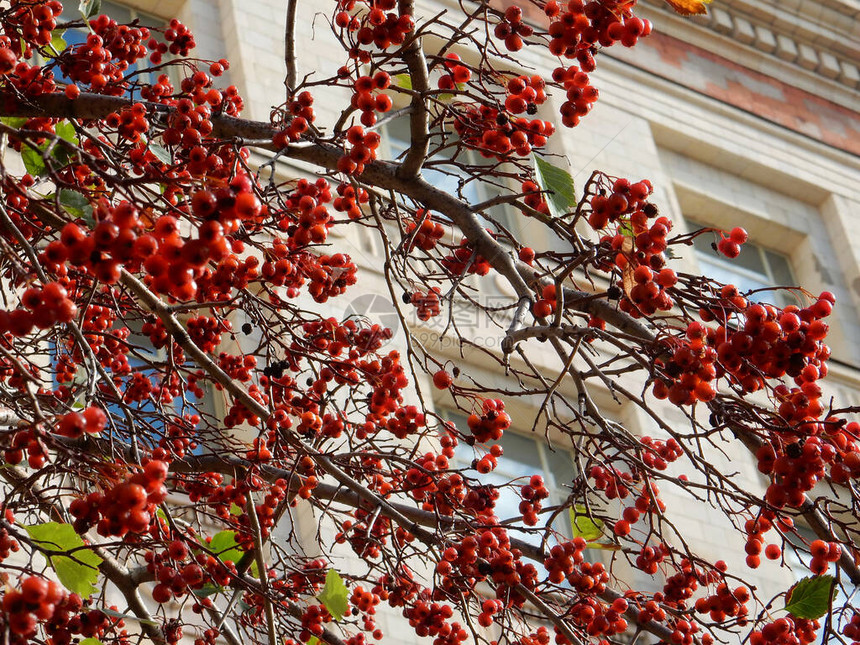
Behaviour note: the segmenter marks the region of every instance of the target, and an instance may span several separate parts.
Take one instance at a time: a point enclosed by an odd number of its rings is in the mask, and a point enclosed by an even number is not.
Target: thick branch
[[[402,163],[397,172],[398,177],[405,179],[411,179],[417,177],[427,156],[429,148],[429,115],[425,98],[425,94],[429,89],[429,74],[420,36],[410,41],[404,50],[402,55],[407,67],[413,91],[410,107],[410,146]],[[399,14],[412,16],[414,12],[414,4],[412,0],[399,0]]]
[[[297,69],[295,45],[295,32],[297,8],[297,0],[287,0],[287,8],[285,34],[285,56],[286,74],[285,83],[287,91],[287,99],[291,99],[296,88],[297,76]]]

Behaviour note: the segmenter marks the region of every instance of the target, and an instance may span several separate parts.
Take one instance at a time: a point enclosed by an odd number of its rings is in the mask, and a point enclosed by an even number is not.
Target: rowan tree
[[[676,644],[748,641],[754,645],[860,641],[860,620],[849,593],[858,582],[858,422],[821,396],[830,352],[825,342],[834,296],[791,289],[798,304],[780,307],[709,277],[677,273],[670,258],[687,252],[695,235],[706,235],[731,259],[747,240],[743,229],[678,234],[654,202],[649,179],[594,173],[579,191],[546,145],[557,129],[575,127],[599,97],[589,78],[605,47],[633,47],[652,27],[634,14],[636,0],[530,0],[517,5],[461,4],[461,14],[416,15],[412,0],[339,0],[327,10],[331,31],[343,47],[343,66],[301,77],[295,47],[296,1],[287,0],[286,83],[267,123],[244,120],[237,89],[218,85],[229,62],[196,60],[194,35],[175,19],[163,32],[115,22],[84,1],[80,20],[61,22],[59,1],[14,0],[0,12],[0,133],[2,137],[0,387],[3,496],[0,547],[4,570],[0,623],[9,644],[173,642],[359,645],[386,638],[373,619],[380,604],[394,607],[413,631],[439,645],[473,642],[530,645],[626,642],[634,635]],[[510,402],[538,400],[531,431],[572,452],[577,471],[563,504],[548,507],[541,475],[492,486],[485,477],[506,459],[499,442],[511,429]],[[363,316],[340,316],[362,276],[343,233],[359,228],[378,240],[383,274],[406,340],[398,352],[388,342],[394,332]],[[481,310],[501,345],[480,355],[510,377],[502,391],[409,333],[435,318],[463,352],[480,351],[451,315],[453,303]],[[746,568],[705,557],[675,526],[660,489],[668,487],[735,527],[746,538]],[[810,578],[772,597],[754,586],[758,566],[782,566],[786,550],[804,555]],[[652,421],[653,437],[635,433],[596,404],[595,391],[607,391]],[[392,160],[379,157],[386,126],[399,117],[408,121],[410,147]],[[532,248],[506,227],[499,206],[547,232],[548,248]],[[546,48],[559,62],[549,76],[520,68],[513,52]],[[759,490],[713,455],[744,450],[761,473]],[[331,123],[315,119],[314,103],[334,91],[351,98]],[[299,539],[293,515],[312,513],[320,528],[317,545]],[[512,491],[521,501],[517,517],[498,517],[497,500]],[[458,425],[442,417],[431,404],[440,395],[468,421]],[[483,299],[491,280],[504,281],[511,296],[501,304]],[[494,197],[475,204],[465,187],[492,183]],[[534,351],[557,354],[552,374],[529,360]],[[670,405],[688,421],[685,428],[663,421],[659,405]],[[88,30],[85,42],[67,46],[61,36],[69,29]],[[455,178],[458,189],[447,192],[424,176]],[[561,97],[558,115],[540,107],[549,94]],[[356,555],[346,568],[331,558],[338,550]],[[292,159],[314,171],[283,170]],[[631,586],[631,570],[650,583]],[[817,535],[804,541],[800,522]]]

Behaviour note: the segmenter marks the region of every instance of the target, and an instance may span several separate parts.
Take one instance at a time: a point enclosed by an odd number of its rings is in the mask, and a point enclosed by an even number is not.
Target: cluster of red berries
[[[19,543],[13,538],[10,535],[6,528],[0,528],[0,562],[8,558],[12,553],[16,553],[19,551],[20,547]],[[5,515],[8,521],[14,521],[14,518],[9,510],[7,508]]]
[[[654,546],[643,546],[637,555],[635,561],[635,567],[650,575],[654,575],[658,572],[660,563],[671,554],[669,547],[665,543],[661,543]],[[660,621],[665,618],[659,618]],[[657,619],[655,615],[654,619]]]
[[[503,401],[496,399],[486,399],[482,401],[480,413],[472,413],[468,418],[468,426],[476,442],[483,443],[500,440],[504,431],[510,427],[511,419],[505,410]]]
[[[436,483],[439,473],[447,470],[449,466],[448,458],[443,455],[438,455],[428,452],[415,459],[415,466],[408,469],[403,480],[403,488],[409,492],[410,496],[419,501],[426,500],[430,495],[438,490]]]
[[[425,425],[425,415],[418,410],[417,406],[412,405],[397,408],[392,416],[389,417],[386,423],[386,429],[399,439],[403,439],[418,434]]]
[[[168,51],[175,56],[186,57],[191,49],[193,49],[196,45],[194,38],[189,28],[176,19],[172,19],[164,33],[165,40],[170,43]]]
[[[431,287],[426,293],[419,290],[407,295],[411,304],[417,308],[416,314],[421,321],[426,321],[440,314],[441,312],[440,291],[439,287]]]
[[[467,82],[471,79],[471,70],[461,63],[461,59],[456,53],[448,52],[442,62],[446,73],[440,76],[437,83],[439,89],[450,91]]]
[[[550,0],[546,5],[544,10],[551,21],[548,31],[550,38],[549,49],[552,54],[570,59],[576,58],[584,51],[588,51],[595,46],[608,47],[620,40],[624,46],[634,46],[639,37],[647,36],[651,31],[650,21],[637,18],[632,14],[631,9],[635,3],[621,2],[617,0],[603,1],[593,0],[586,2],[575,0],[567,1],[564,11],[556,0]]]
[[[235,355],[222,352],[218,355],[217,362],[220,368],[232,378],[241,382],[247,382],[252,379],[253,371],[257,364],[257,360],[256,356],[248,354],[244,355]]]
[[[231,332],[232,326],[229,320],[220,320],[214,317],[201,315],[189,318],[187,322],[187,329],[192,341],[203,351],[209,353],[214,352],[221,343],[221,336],[222,332]]]
[[[297,182],[296,187],[287,197],[285,214],[275,213],[275,217],[280,217],[278,227],[289,235],[286,242],[289,249],[300,249],[310,244],[323,244],[327,238],[329,228],[334,224],[326,206],[332,199],[329,183],[322,177],[313,182],[302,179]]]
[[[25,450],[28,458],[28,465],[34,469],[39,469],[46,463],[48,455],[47,447],[41,437],[39,432],[33,428],[25,428],[15,432],[8,446],[4,451],[4,458],[7,463],[14,465],[23,461]]]
[[[649,436],[643,436],[639,442],[648,449],[642,451],[642,460],[645,466],[659,470],[665,470],[668,466],[668,464],[673,462],[682,456],[683,452],[679,443],[674,438],[670,438],[666,441],[656,440]]]
[[[518,76],[510,80],[507,84],[507,95],[504,105],[506,111],[511,114],[521,114],[526,112],[530,115],[537,114],[537,107],[546,101],[545,82],[542,76],[535,75],[531,76]]]
[[[716,581],[721,576],[715,570],[707,573],[696,567],[686,558],[681,558],[680,566],[676,566],[675,573],[667,578],[663,588],[664,601],[670,606],[683,609],[687,608],[687,603],[695,594],[700,584],[706,584],[711,581]]]
[[[406,14],[400,15],[392,11],[397,8],[397,0],[379,0],[365,2],[371,7],[369,11],[357,17],[350,14],[357,4],[357,0],[338,0],[339,12],[335,14],[334,22],[336,26],[354,35],[354,44],[350,51],[350,56],[362,62],[369,62],[370,56],[365,48],[372,45],[379,49],[384,50],[394,45],[400,45],[414,28],[414,21],[411,15]]]
[[[401,391],[410,384],[400,360],[400,355],[398,351],[393,351],[381,359],[363,360],[358,363],[358,370],[363,376],[365,381],[370,384],[373,389],[369,403],[370,412],[367,417],[367,422],[374,423],[385,418],[397,409],[403,402]]]
[[[535,300],[532,309],[535,317],[539,319],[548,317],[556,310],[557,300],[557,289],[555,283],[543,285],[541,292],[541,297]]]
[[[628,624],[622,613],[627,609],[628,603],[625,598],[617,598],[607,607],[593,597],[586,597],[575,604],[571,609],[571,615],[573,622],[585,630],[589,636],[604,636],[609,637],[622,633],[627,629]]]
[[[381,138],[377,131],[365,132],[363,127],[356,125],[347,129],[346,139],[351,148],[338,161],[337,167],[339,171],[349,175],[360,175],[364,170],[365,164],[376,159],[376,151],[380,144]]]
[[[393,105],[391,97],[383,92],[390,86],[391,78],[387,72],[380,71],[372,76],[361,76],[355,80],[353,88],[354,92],[351,98],[351,105],[361,112],[360,122],[367,127],[372,127],[376,122],[376,112],[384,113],[389,111]]]
[[[7,589],[2,599],[2,614],[0,620],[13,638],[12,643],[25,643],[36,635],[38,624],[51,620],[59,606],[63,603],[67,595],[63,588],[57,583],[37,576],[31,576],[23,579],[19,589]]]
[[[750,645],[808,645],[817,641],[818,622],[790,616],[777,619],[750,633],[749,639]]]
[[[315,121],[315,115],[312,107],[313,103],[313,97],[309,91],[302,91],[289,104],[290,117],[286,128],[278,131],[273,137],[273,141],[274,145],[281,149],[286,148],[289,142],[294,142],[299,141],[302,135],[309,130],[309,126]]]
[[[415,219],[407,222],[406,227],[406,234],[410,237],[409,250],[416,247],[425,251],[429,251],[436,247],[437,243],[445,235],[445,228],[441,223],[434,220],[431,213],[423,209],[419,209],[416,213]]]
[[[551,122],[523,117],[511,117],[495,108],[485,105],[466,104],[458,110],[454,122],[454,127],[463,144],[474,149],[484,157],[505,160],[515,154],[522,157],[530,155],[533,148],[543,147],[555,130],[554,126]]]
[[[71,412],[64,415],[60,418],[56,426],[56,432],[58,435],[74,439],[83,436],[85,433],[90,434],[97,434],[103,431],[107,422],[107,417],[104,411],[100,407],[90,406],[82,412]]]
[[[852,614],[850,619],[845,625],[842,630],[842,634],[847,638],[852,639],[851,645],[857,645],[860,641],[860,611],[856,610]]]
[[[603,491],[608,499],[625,499],[630,493],[630,486],[633,482],[633,475],[627,472],[614,467],[607,467],[596,465],[589,470],[589,477],[594,480],[594,484],[597,489]]]
[[[739,256],[741,250],[741,246],[748,240],[748,234],[744,229],[739,227],[734,227],[727,236],[721,232],[721,238],[717,245],[717,250],[728,258],[733,259]]]
[[[707,323],[718,314],[721,325],[715,330],[697,322],[689,323],[687,330],[687,341],[676,348],[673,359],[667,365],[667,373],[676,383],[670,387],[655,385],[680,405],[691,403],[702,395],[713,398],[713,389],[709,382],[725,374],[745,392],[753,392],[763,387],[763,378],[779,378],[787,374],[794,377],[800,387],[790,390],[783,385],[775,392],[781,401],[779,412],[787,425],[792,426],[810,421],[814,423],[824,409],[819,400],[822,394],[815,381],[827,372],[825,362],[831,353],[823,342],[829,327],[822,319],[832,311],[833,295],[823,293],[814,304],[802,309],[792,305],[780,310],[770,305],[750,304],[729,284],[720,291],[720,305],[701,310],[700,315]],[[727,324],[726,319],[730,314],[742,317],[743,324],[736,328]]]
[[[818,436],[810,436],[805,439],[783,445],[771,443],[765,444],[757,451],[758,467],[760,471],[773,477],[766,493],[766,499],[772,505],[778,508],[786,506],[798,508],[804,503],[804,494],[813,488],[817,482],[825,477],[827,463],[832,462],[836,454],[834,447]]]
[[[356,220],[361,218],[363,214],[360,205],[366,203],[369,199],[369,194],[364,188],[357,188],[346,182],[341,182],[337,187],[336,191],[338,196],[334,200],[333,205],[336,211],[346,213],[350,220]]]
[[[625,178],[613,179],[603,176],[592,184],[597,187],[589,201],[590,211],[588,218],[589,224],[596,230],[601,230],[609,224],[617,221],[623,217],[638,212],[643,212],[646,216],[656,212],[646,210],[647,199],[654,190],[648,179],[633,183]]]
[[[34,286],[26,289],[21,296],[21,306],[11,311],[0,310],[0,335],[8,332],[15,336],[25,336],[31,333],[34,327],[41,329],[46,329],[58,323],[67,323],[73,321],[77,314],[77,307],[62,284],[58,282],[49,282],[42,287]]]
[[[675,271],[670,268],[663,268],[658,271],[654,271],[648,265],[638,265],[632,272],[632,286],[625,298],[619,306],[622,310],[635,311],[645,315],[650,315],[659,310],[666,311],[672,308],[674,302],[667,290],[675,285],[678,279]]]
[[[566,540],[552,546],[547,557],[543,563],[548,573],[548,581],[554,584],[561,584],[569,575],[573,573],[576,567],[584,562],[584,552],[587,547],[586,541],[581,537],[577,537],[572,540]]]
[[[442,260],[442,264],[449,273],[454,276],[460,276],[467,272],[481,276],[487,275],[491,267],[490,263],[482,256],[474,252],[467,239],[463,238],[458,246],[451,255],[445,256]]]
[[[542,507],[542,501],[549,496],[549,492],[546,488],[543,479],[540,475],[532,475],[528,484],[521,487],[520,492],[522,499],[519,505],[519,511],[523,518],[523,522],[528,526],[536,526],[538,523],[538,514]]]
[[[139,27],[119,26],[116,21],[104,14],[89,22],[91,32],[83,43],[71,47],[59,57],[60,69],[73,83],[88,86],[95,92],[100,92],[120,96],[127,89],[123,74],[128,68],[147,56],[147,48],[144,43],[151,36],[148,29]]]
[[[341,253],[330,255],[315,256],[310,254],[302,254],[300,269],[309,280],[308,292],[316,302],[322,303],[345,292],[348,287],[356,283],[356,266],[352,261],[349,255]]]
[[[5,25],[4,33],[18,33],[26,45],[26,50],[22,54],[24,58],[29,58],[33,55],[30,45],[41,47],[48,45],[52,39],[52,31],[56,28],[57,20],[63,12],[62,3],[57,0],[36,3],[17,0],[12,0],[10,9],[5,10],[3,17]]]
[[[146,105],[140,103],[136,103],[131,106],[124,108],[119,112],[109,114],[105,119],[105,125],[109,128],[115,129],[120,137],[132,143],[136,143],[142,140],[142,136],[149,130],[149,124],[146,117],[147,113]]]
[[[518,51],[523,48],[524,43],[523,38],[527,38],[533,34],[533,28],[529,25],[523,22],[523,12],[521,8],[513,4],[506,9],[501,20],[494,26],[494,36],[499,39],[504,41],[505,46],[508,51]]]
[[[552,77],[555,82],[561,84],[566,94],[566,101],[559,107],[563,125],[570,128],[575,127],[579,122],[581,118],[590,112],[599,95],[597,88],[591,85],[589,75],[574,64],[568,67],[557,67],[553,72]]]
[[[188,159],[194,164],[195,174],[204,174],[199,171],[209,169],[208,158],[208,151],[200,146],[201,142],[212,132],[211,113],[211,108],[206,100],[206,94],[202,95],[197,103],[193,98],[181,98],[174,102],[175,109],[168,114],[167,121],[167,126],[162,132],[162,140],[165,145],[171,147],[176,146],[187,155]],[[204,82],[211,79],[202,72],[198,72]],[[218,166],[217,160],[213,159],[211,166]]]
[[[489,452],[485,454],[480,458],[473,461],[472,466],[478,473],[486,474],[494,470],[498,464],[498,458],[502,456],[503,450],[500,445],[496,444],[490,447]],[[480,490],[477,495],[480,501],[478,505],[480,507],[485,501],[483,493],[487,491]],[[467,496],[466,505],[469,506],[473,500]],[[483,509],[489,511],[489,506]],[[494,494],[493,500],[496,499]]]
[[[720,583],[713,594],[698,598],[695,603],[695,610],[699,613],[709,615],[713,622],[724,622],[727,618],[744,619],[748,614],[749,610],[746,604],[750,599],[750,592],[745,586],[739,586],[732,589],[725,583]]]
[[[160,552],[148,551],[143,555],[149,572],[155,575],[157,582],[152,592],[153,599],[160,603],[167,602],[173,598],[182,598],[189,590],[202,588],[206,580],[206,575],[200,561],[206,561],[209,557],[205,554],[196,561],[189,563],[182,563],[189,557],[189,549],[183,541],[176,539],[169,543],[167,548]]]
[[[75,519],[74,528],[79,533],[85,533],[91,526],[96,525],[99,536],[123,536],[129,533],[140,533],[146,531],[155,512],[155,506],[163,501],[168,493],[164,485],[167,475],[168,466],[165,462],[153,460],[147,463],[141,471],[135,474],[127,481],[115,485],[104,492],[96,491],[72,501],[69,511]]]

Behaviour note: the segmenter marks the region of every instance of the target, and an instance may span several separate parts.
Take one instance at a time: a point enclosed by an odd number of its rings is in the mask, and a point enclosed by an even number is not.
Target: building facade
[[[700,271],[753,288],[778,282],[801,286],[813,294],[831,290],[838,301],[828,338],[834,356],[827,386],[840,407],[860,405],[860,93],[860,8],[854,0],[716,0],[706,17],[681,18],[662,2],[648,0],[637,13],[653,21],[654,32],[630,50],[617,46],[602,53],[592,83],[600,90],[600,101],[578,127],[557,133],[550,150],[565,161],[579,188],[595,169],[635,180],[647,177],[655,186],[655,201],[682,234],[697,225],[720,228],[744,225],[751,241],[741,263],[724,263],[704,245],[695,245],[675,266],[692,274]],[[266,121],[273,106],[285,101],[283,43],[287,4],[281,0],[218,0],[143,0],[125,3],[138,15],[153,21],[177,16],[195,32],[201,58],[231,60],[230,78],[245,99],[245,117]],[[509,444],[510,470],[496,475],[513,479],[531,471],[544,473],[550,483],[553,501],[562,502],[573,465],[562,450],[548,450],[542,432],[532,432],[540,401],[524,398],[509,404],[516,423]],[[726,560],[733,569],[743,567],[743,536],[716,518],[705,505],[685,504],[683,495],[663,491],[674,526],[708,558]],[[371,298],[351,305],[368,317],[392,322],[388,287],[380,270],[381,241],[357,226],[335,242],[346,245],[362,271],[360,296]],[[330,73],[343,64],[341,48],[332,45],[330,27],[314,3],[298,3],[299,74]],[[465,349],[434,327],[416,322],[415,332],[460,368],[504,389],[509,378],[474,347]],[[653,422],[632,406],[617,404],[607,390],[594,395],[610,416],[637,433],[653,433]],[[784,590],[794,581],[798,568],[767,562],[755,574],[763,589]],[[496,353],[504,333],[478,317],[464,322],[473,343]],[[332,123],[348,94],[318,88],[316,105],[320,124]],[[752,459],[739,448],[737,454],[713,456],[740,472],[752,489],[763,486]],[[526,48],[517,61],[523,70],[550,70],[556,65],[547,52]],[[415,634],[398,628],[399,615],[382,613],[377,621],[392,641],[407,642]],[[550,242],[522,221],[513,220],[519,238],[537,247]],[[556,356],[537,346],[530,356],[551,375],[560,369]],[[296,527],[314,544],[318,523],[309,513],[296,515]],[[613,570],[636,586],[650,582],[619,558]],[[689,423],[678,409],[668,405],[660,410],[667,424]],[[456,419],[453,402],[440,395],[434,404],[441,415]],[[421,11],[429,17],[447,5],[445,1],[420,3]],[[300,164],[282,164],[277,171],[285,176],[307,172]],[[512,296],[499,281],[497,294],[485,293],[485,297]],[[402,329],[392,340],[393,347],[406,347]],[[558,111],[550,98],[546,119]],[[343,567],[348,570],[350,554],[342,552]]]

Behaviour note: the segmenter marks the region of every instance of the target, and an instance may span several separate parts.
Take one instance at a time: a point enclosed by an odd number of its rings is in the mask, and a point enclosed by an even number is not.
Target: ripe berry
[[[439,389],[442,390],[449,388],[452,382],[452,378],[449,372],[445,370],[439,370],[434,374],[433,379],[434,386]]]

